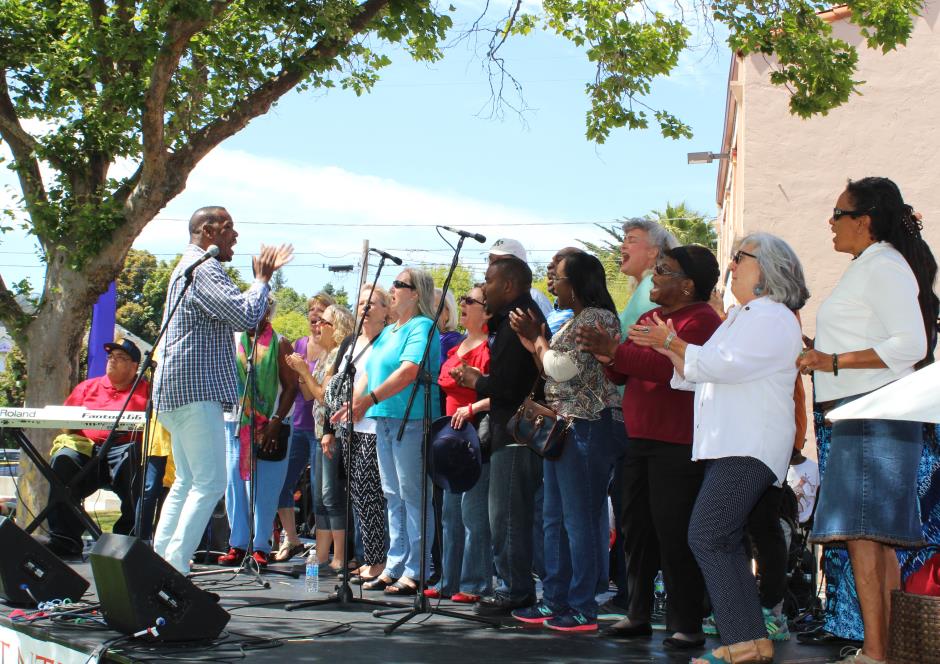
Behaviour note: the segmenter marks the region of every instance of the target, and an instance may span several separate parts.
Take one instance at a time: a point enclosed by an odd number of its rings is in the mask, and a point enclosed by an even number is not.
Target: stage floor
[[[687,662],[690,655],[665,652],[661,643],[665,632],[655,632],[652,638],[623,641],[608,640],[593,634],[560,634],[541,627],[524,627],[509,618],[499,629],[440,615],[419,615],[387,637],[382,629],[397,618],[372,616],[373,607],[358,606],[345,610],[332,605],[287,612],[284,603],[311,598],[304,593],[303,580],[268,573],[264,577],[271,587],[259,587],[249,575],[226,574],[195,579],[198,585],[221,595],[221,605],[232,615],[223,640],[211,649],[164,645],[154,646],[135,640],[130,647],[117,645],[100,661],[173,661],[180,662],[249,660],[254,663],[328,661],[337,664],[372,662],[388,664],[418,662],[453,664],[492,662],[597,662],[602,663]],[[45,643],[50,654],[25,661],[83,661],[87,661],[104,642],[119,636],[116,632],[85,626],[74,626],[41,621],[31,624],[13,623],[4,609],[0,627],[11,628],[28,640]],[[839,649],[802,646],[793,639],[778,644],[775,662],[822,663],[836,659]],[[247,637],[275,640],[266,647],[238,650]],[[444,601],[432,604],[446,610],[469,614],[469,607]],[[11,653],[0,638],[0,664],[6,664]],[[72,567],[91,580],[90,565],[80,562]],[[363,598],[385,600],[382,592],[362,592]],[[62,645],[78,652],[69,657],[55,649]],[[322,579],[321,588],[335,586],[335,580]],[[94,582],[86,599],[93,600]],[[708,648],[718,646],[717,641],[709,640]],[[312,597],[327,597],[323,591]],[[353,586],[358,597],[360,588]]]

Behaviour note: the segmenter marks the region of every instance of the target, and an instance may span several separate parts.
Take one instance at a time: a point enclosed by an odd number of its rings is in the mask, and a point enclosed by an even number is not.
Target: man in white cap
[[[517,240],[505,238],[500,238],[490,247],[488,260],[489,264],[509,256],[513,256],[527,263],[527,252],[523,245]],[[530,290],[530,294],[546,319],[553,311],[553,305],[543,292],[533,287]]]

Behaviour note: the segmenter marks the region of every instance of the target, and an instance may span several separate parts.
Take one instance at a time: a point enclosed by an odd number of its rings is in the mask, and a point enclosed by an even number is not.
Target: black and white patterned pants
[[[773,473],[764,463],[753,457],[728,457],[707,460],[703,482],[694,507],[689,528],[688,541],[704,577],[722,643],[728,645],[767,637],[756,581],[751,569],[744,531],[749,514],[766,490],[776,479]]]
[[[385,561],[388,548],[386,503],[382,490],[376,453],[376,434],[354,432],[353,438],[353,451],[350,456],[346,441],[346,436],[340,433],[343,443],[343,454],[350,464],[350,486],[352,506],[360,529],[364,552],[363,564],[374,565]]]

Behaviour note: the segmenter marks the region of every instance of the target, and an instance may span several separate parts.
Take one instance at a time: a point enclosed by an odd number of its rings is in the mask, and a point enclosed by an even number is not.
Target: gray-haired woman
[[[669,321],[663,323],[658,316],[633,327],[628,335],[635,344],[654,347],[674,362],[673,386],[678,389],[695,389],[695,403],[692,459],[706,462],[705,475],[689,525],[689,544],[702,571],[710,597],[723,646],[692,661],[696,664],[723,662],[772,662],[774,645],[769,641],[755,579],[751,572],[743,536],[748,514],[769,486],[784,483],[795,434],[793,391],[796,377],[795,361],[801,350],[801,331],[794,311],[802,307],[808,295],[800,262],[788,244],[776,236],[760,233],[745,237],[730,263],[732,292],[740,303],[703,346],[690,345],[677,336]]]
[[[367,415],[376,421],[377,451],[383,491],[387,502],[390,539],[385,571],[378,578],[363,584],[365,590],[385,589],[388,594],[415,595],[423,554],[429,571],[430,538],[421,538],[422,508],[426,513],[427,523],[433,523],[430,498],[422,506],[422,420],[424,412],[424,398],[416,398],[408,417],[402,439],[397,441],[398,431],[404,418],[411,387],[417,378],[425,344],[432,326],[434,295],[433,278],[425,271],[409,268],[397,275],[390,290],[390,312],[398,321],[386,327],[374,343],[363,374],[358,379],[352,406],[354,422]],[[431,336],[428,362],[430,375],[437,376],[440,369],[440,340],[436,331]],[[437,383],[432,381],[431,407],[433,419],[439,416],[440,398]],[[335,423],[346,419],[347,410],[344,405],[333,419]]]

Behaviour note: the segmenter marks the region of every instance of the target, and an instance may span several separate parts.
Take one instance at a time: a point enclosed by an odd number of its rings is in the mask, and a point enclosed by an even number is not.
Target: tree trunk
[[[27,376],[26,405],[32,407],[51,405],[61,405],[79,379],[78,366],[85,328],[90,314],[90,307],[96,298],[86,277],[67,270],[56,270],[51,264],[46,284],[57,284],[58,288],[48,288],[40,312],[27,329]],[[24,526],[31,521],[33,516],[46,505],[48,497],[48,484],[25,455],[21,455],[19,466],[17,521]],[[40,453],[48,458],[52,441],[57,434],[57,430],[33,429],[30,433],[30,439]]]

